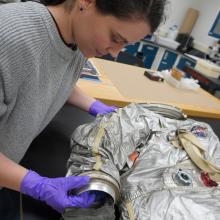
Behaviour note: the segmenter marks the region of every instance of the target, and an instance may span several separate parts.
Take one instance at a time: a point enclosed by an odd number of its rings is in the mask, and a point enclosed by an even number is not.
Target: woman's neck
[[[72,24],[71,19],[71,13],[66,10],[62,4],[54,6],[48,6],[48,9],[49,11],[53,17],[57,26],[59,32],[62,38],[67,45],[72,44],[74,44],[74,40],[72,34],[72,28],[73,28],[71,24]]]

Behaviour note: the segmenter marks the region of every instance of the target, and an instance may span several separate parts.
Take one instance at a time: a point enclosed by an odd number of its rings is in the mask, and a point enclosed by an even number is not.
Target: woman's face
[[[123,21],[118,19],[113,16],[105,16],[99,13],[96,8],[94,1],[90,1],[90,3],[85,6],[82,11],[78,10],[76,5],[71,27],[72,27],[72,36],[75,42],[78,46],[82,53],[88,58],[96,56],[96,57],[100,57],[107,54],[110,54],[114,57],[116,57],[122,48],[129,44],[133,43],[143,38],[150,33],[150,26],[146,22],[142,21]]]

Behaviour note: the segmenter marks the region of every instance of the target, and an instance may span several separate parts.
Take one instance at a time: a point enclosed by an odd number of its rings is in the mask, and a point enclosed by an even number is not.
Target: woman
[[[0,95],[0,186],[16,190],[47,203],[61,214],[67,206],[87,207],[95,201],[95,195],[87,193],[79,196],[68,196],[67,190],[79,188],[89,183],[89,177],[73,177],[51,179],[42,176],[17,164],[22,158],[33,139],[41,132],[63,105],[66,101],[87,111],[92,115],[103,114],[114,111],[114,107],[106,105],[84,94],[75,84],[78,79],[86,58],[94,57],[100,57],[108,53],[115,57],[124,46],[137,41],[155,31],[162,19],[164,10],[165,0],[63,0],[43,2],[45,5],[34,2],[16,3],[1,5],[0,11]]]

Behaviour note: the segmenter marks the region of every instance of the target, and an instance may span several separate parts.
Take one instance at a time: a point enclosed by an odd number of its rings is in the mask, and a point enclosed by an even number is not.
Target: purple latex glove
[[[97,100],[98,101],[93,102],[90,107],[89,109],[89,113],[94,116],[96,116],[98,114],[106,114],[114,111],[118,108],[114,106],[110,106],[106,105],[103,103]]]
[[[51,178],[43,177],[39,175],[35,172],[30,170],[25,176],[22,181],[20,189],[21,192],[30,196],[34,198],[45,202],[54,209],[63,214],[64,209],[68,207],[79,207],[86,208],[90,206],[95,200],[95,194],[88,192],[83,193],[79,195],[68,195],[68,190],[76,190],[88,184],[91,179],[87,176],[72,176],[60,178]]]

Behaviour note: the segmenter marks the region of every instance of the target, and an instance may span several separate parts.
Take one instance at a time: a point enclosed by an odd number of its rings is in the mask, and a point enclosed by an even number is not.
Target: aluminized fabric
[[[123,109],[118,109],[117,113],[110,114],[103,116],[98,116],[94,122],[80,126],[76,129],[72,137],[72,152],[67,166],[70,167],[71,172],[67,173],[76,174],[86,171],[92,170],[96,162],[96,156],[93,152],[94,147],[97,135],[101,127],[104,127],[104,134],[100,142],[98,150],[99,150],[98,154],[101,155],[102,163],[100,170],[110,175],[120,182],[120,178],[119,171],[123,169],[126,164],[130,164],[129,156],[135,149],[141,145],[145,145],[150,134],[149,124],[151,124],[151,119],[150,121],[146,114],[146,110],[150,114],[155,114],[144,109],[140,106],[136,104],[135,108],[131,106]]]
[[[143,220],[150,219],[154,220],[165,219],[220,219],[220,187],[215,187],[209,188],[204,186],[200,178],[201,171],[192,163],[183,149],[175,147],[171,142],[175,135],[176,129],[185,129],[194,133],[207,151],[209,155],[208,159],[217,165],[220,165],[220,145],[219,140],[209,125],[205,123],[199,122],[189,119],[183,121],[179,120],[166,118],[160,115],[148,110],[139,104],[132,104],[122,109],[118,109],[116,113],[103,116],[98,116],[94,122],[89,124],[83,125],[77,128],[72,137],[72,153],[68,163],[69,169],[68,171],[69,175],[75,175],[89,170],[93,170],[94,166],[97,162],[97,154],[101,156],[101,162],[100,170],[110,175],[120,183],[122,199],[120,205],[121,215],[120,219],[132,219]],[[177,174],[180,170],[188,174],[191,184],[187,187],[180,181]],[[100,141],[98,151],[94,155],[94,147],[100,127],[104,127],[104,133]],[[135,162],[129,157],[135,150],[139,155]]]

